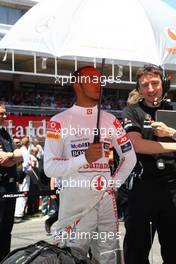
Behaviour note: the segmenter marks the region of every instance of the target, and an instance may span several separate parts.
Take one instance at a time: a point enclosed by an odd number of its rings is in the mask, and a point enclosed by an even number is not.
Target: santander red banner
[[[9,132],[13,137],[21,138],[25,136],[34,137],[36,137],[42,140],[45,137],[46,133],[47,123],[50,119],[50,117],[34,116],[17,116],[9,115],[7,119],[6,125]]]

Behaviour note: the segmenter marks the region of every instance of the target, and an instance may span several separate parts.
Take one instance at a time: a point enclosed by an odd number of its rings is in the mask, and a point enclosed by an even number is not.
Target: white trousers
[[[86,255],[90,247],[94,259],[101,264],[113,264],[117,263],[117,255],[119,248],[119,243],[120,235],[118,231],[118,222],[117,215],[116,200],[115,196],[114,191],[108,191],[98,203],[87,213],[75,222],[73,226],[67,226],[62,233],[63,238],[65,235],[65,242],[67,246],[77,248]],[[60,212],[61,213],[60,218],[66,218],[66,211],[72,208],[74,202],[79,202],[86,200],[86,190],[84,190],[84,194],[79,193],[77,188],[77,197],[75,197],[77,201],[75,201],[73,198],[72,203],[67,204],[67,210],[66,209]],[[62,206],[62,199],[61,204]]]
[[[16,199],[15,217],[22,217],[24,216],[24,212],[28,197],[20,197]],[[19,190],[20,192],[25,191],[29,191],[30,183],[30,176],[26,175],[24,179],[22,184],[19,184]]]

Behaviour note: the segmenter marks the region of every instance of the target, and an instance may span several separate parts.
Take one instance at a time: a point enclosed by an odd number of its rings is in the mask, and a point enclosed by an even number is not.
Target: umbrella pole
[[[96,128],[96,134],[94,135],[94,139],[93,143],[99,143],[100,141],[100,116],[101,106],[102,98],[103,88],[101,82],[100,85],[100,95],[97,107],[98,107],[97,119]],[[103,74],[105,62],[105,58],[102,59],[101,70],[101,75]]]

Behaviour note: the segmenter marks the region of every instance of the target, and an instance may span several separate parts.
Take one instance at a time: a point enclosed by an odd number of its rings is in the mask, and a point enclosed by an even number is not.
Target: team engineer
[[[128,133],[137,154],[137,164],[133,173],[133,186],[129,192],[128,207],[128,218],[126,224],[126,232],[124,244],[125,260],[125,264],[149,264],[148,256],[150,251],[155,233],[157,231],[161,248],[161,254],[163,259],[163,263],[168,264],[172,264],[176,263],[176,252],[175,248],[176,228],[176,155],[176,133],[175,129],[171,128],[160,122],[154,122],[155,118],[155,114],[158,109],[172,109],[171,105],[164,99],[164,90],[168,81],[163,76],[161,68],[151,65],[147,65],[137,71],[137,88],[141,98],[139,102],[127,106],[123,112],[123,117],[125,128]],[[166,143],[165,136],[169,139]]]

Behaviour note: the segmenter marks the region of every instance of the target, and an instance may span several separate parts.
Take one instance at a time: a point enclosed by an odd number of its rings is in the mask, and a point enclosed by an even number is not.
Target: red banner
[[[9,115],[6,122],[6,125],[9,132],[13,137],[21,138],[25,136],[34,137],[38,137],[41,141],[45,136],[46,135],[47,123],[50,119],[50,117],[34,116],[17,116]]]

